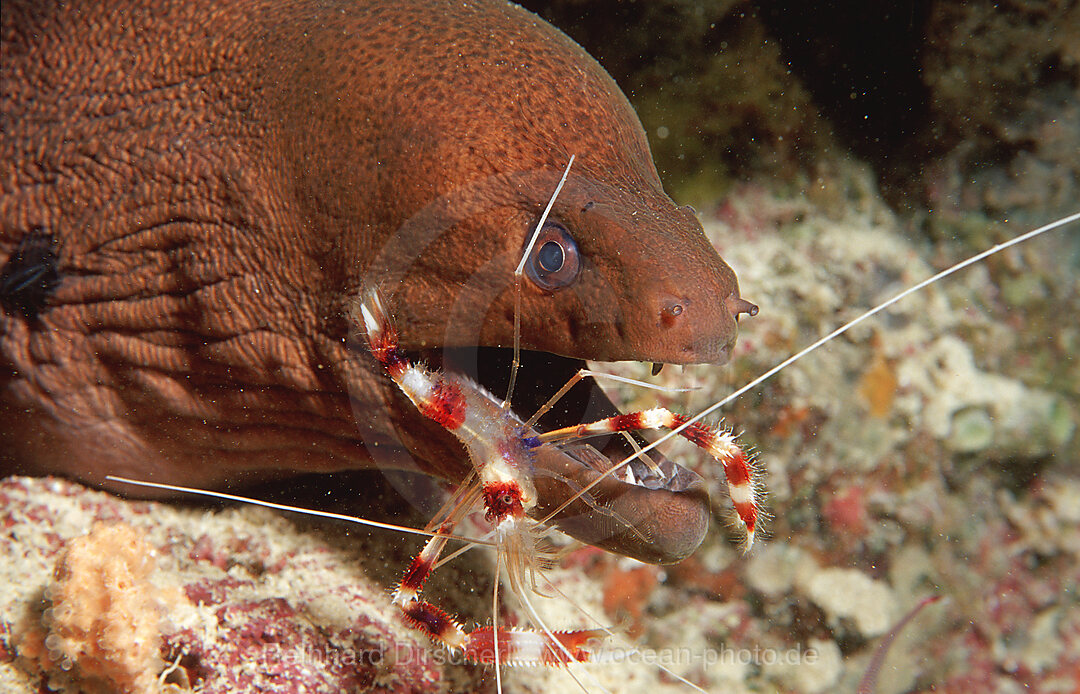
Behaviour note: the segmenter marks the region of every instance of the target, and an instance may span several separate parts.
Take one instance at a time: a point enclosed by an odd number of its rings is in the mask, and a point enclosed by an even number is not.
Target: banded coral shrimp
[[[800,619],[825,623],[843,638],[859,644],[883,633],[896,614],[902,588],[889,589],[884,581],[855,578],[859,571],[842,569],[823,569],[815,565],[818,561],[807,548],[790,550],[775,545],[752,557],[744,570],[750,592],[765,604],[788,589],[802,595],[810,614]],[[832,669],[831,687],[837,685],[843,675],[838,672],[841,653],[836,641],[816,637],[812,630],[807,642],[814,650],[818,664],[807,662],[804,666],[803,679],[783,667],[792,665],[776,660],[783,651],[770,627],[755,623],[759,620],[731,602],[718,606],[692,599],[690,605],[679,608],[674,617],[661,618],[647,628],[651,635],[672,628],[670,620],[687,622],[693,619],[688,613],[697,612],[696,620],[717,618],[721,629],[727,624],[731,634],[739,638],[736,627],[739,621],[749,624],[749,630],[763,629],[755,634],[761,644],[768,644],[769,653],[756,662],[750,650],[731,646],[732,660],[726,663],[722,661],[724,642],[718,641],[699,643],[702,655],[711,647],[719,654],[717,663],[704,662],[704,654],[685,671],[708,688],[731,683],[732,668],[738,668],[743,652],[751,658],[743,667],[743,678],[751,667],[758,667],[767,680],[791,683],[808,691],[806,673]],[[841,501],[829,508],[830,500],[823,502],[822,515],[827,530],[856,542],[867,542],[867,529],[858,527],[869,523],[867,507],[874,502],[864,502],[860,517],[857,498],[853,501],[848,493],[833,495]],[[717,590],[723,578],[707,578],[702,566],[705,561],[727,561],[731,556],[721,547],[714,545],[704,551],[714,555],[704,560],[690,560],[690,568],[671,568],[668,583],[698,592],[704,589]],[[614,593],[629,583],[628,576],[651,572],[654,577],[659,574],[648,567],[609,567],[605,581],[609,593]],[[518,686],[536,686],[541,676],[536,673],[508,670],[509,687],[516,691]],[[933,522],[933,509],[919,508],[916,488],[914,505],[921,516],[904,516],[903,510],[894,522],[901,525]],[[872,261],[881,264],[891,255],[906,263],[912,261],[878,237],[874,241],[882,244],[881,255]],[[913,590],[923,583],[933,570],[924,563],[906,578],[912,584],[905,587]],[[830,598],[828,593],[838,585],[847,591],[840,602]],[[794,526],[786,511],[778,509],[779,523]],[[876,369],[866,368],[861,378],[872,383],[875,377]],[[866,668],[857,657],[849,670],[857,673]],[[919,555],[915,548],[904,547],[904,558],[910,559]],[[841,603],[852,599],[854,610],[847,610]],[[618,673],[625,675],[625,665],[614,666]],[[1061,221],[1059,225],[1075,221],[1076,216]],[[776,488],[783,490],[783,483],[777,483]],[[658,592],[670,592],[665,586]],[[632,596],[623,604],[632,604]],[[872,605],[875,599],[884,605]],[[875,401],[867,397],[871,407]],[[680,638],[669,633],[668,638]],[[894,575],[890,580],[900,582]],[[641,590],[647,595],[653,591]]]
[[[796,496],[812,509],[808,515],[797,503],[789,502],[792,492],[785,489],[786,475],[775,475],[767,481],[774,496],[773,509],[778,512],[774,527],[774,540],[770,541],[747,561],[727,564],[734,559],[734,552],[722,543],[712,543],[703,549],[699,559],[691,558],[684,568],[675,567],[665,570],[668,579],[653,587],[636,589],[636,595],[627,591],[633,579],[643,574],[656,578],[660,571],[649,567],[605,564],[605,560],[598,560],[594,552],[575,558],[575,566],[563,574],[582,574],[581,569],[606,585],[605,595],[625,596],[615,601],[614,612],[618,609],[620,600],[624,606],[632,608],[636,605],[641,611],[645,643],[658,650],[668,643],[685,644],[688,651],[702,654],[732,652],[737,659],[744,653],[753,658],[753,651],[743,648],[753,643],[776,649],[789,643],[780,639],[773,629],[790,627],[794,623],[798,628],[809,630],[805,643],[813,645],[826,665],[832,648],[832,686],[836,686],[841,676],[838,664],[844,654],[839,643],[846,641],[845,648],[850,649],[852,663],[842,667],[860,672],[866,668],[860,661],[864,654],[863,641],[872,638],[875,631],[886,628],[888,613],[880,611],[874,616],[867,611],[843,612],[829,598],[828,588],[839,583],[848,591],[845,596],[887,596],[892,593],[895,602],[902,589],[888,589],[882,581],[854,580],[854,573],[836,573],[834,569],[823,569],[817,562],[828,566],[829,557],[847,551],[842,544],[851,539],[857,547],[869,545],[872,559],[880,559],[882,552],[873,548],[873,542],[889,543],[897,541],[891,533],[902,530],[901,556],[909,565],[893,564],[912,571],[916,576],[907,575],[905,585],[916,584],[920,587],[930,577],[942,570],[932,564],[937,558],[918,545],[926,535],[940,527],[949,532],[956,532],[957,518],[946,518],[942,525],[937,506],[927,503],[926,472],[916,473],[914,489],[903,473],[894,470],[890,473],[900,478],[895,484],[907,486],[907,491],[896,499],[896,512],[878,510],[881,501],[863,501],[864,509],[859,513],[857,496],[853,502],[847,494],[833,494],[830,487],[824,486],[826,493],[817,499],[807,492]],[[802,272],[813,266],[820,266],[821,255],[826,251],[838,254],[851,253],[871,260],[883,269],[875,275],[894,278],[898,274],[890,271],[889,261],[905,267],[915,261],[915,255],[902,244],[889,243],[885,234],[877,233],[871,239],[875,255],[861,253],[863,249],[846,247],[835,238],[820,237],[821,243],[814,252],[806,252],[807,247],[776,242],[770,246],[780,259],[761,252],[763,260],[767,260],[786,273],[792,257],[805,256]],[[771,663],[763,658],[759,667],[754,660],[740,669],[738,659],[726,664],[721,661],[709,664],[699,655],[698,660],[685,666],[707,688],[726,686],[736,679],[754,680],[761,677],[767,682],[781,682],[792,689],[813,690],[805,680],[788,678],[799,676],[779,669],[784,663]],[[256,547],[255,556],[263,556],[249,566],[245,563],[234,563],[234,557],[248,555],[250,540],[243,539],[225,550],[214,551],[211,540],[203,539],[191,550],[197,555],[214,555],[213,562],[228,570],[229,579],[235,581],[242,575],[255,576],[255,584],[259,574],[274,575],[273,568],[291,560],[278,554],[272,546]],[[1026,531],[1036,534],[1064,512],[1062,490],[1068,491],[1068,482],[1058,481],[1058,490],[1041,497],[1046,503],[1050,514],[1025,519],[1022,508],[1012,505],[1010,523],[1034,522]],[[657,671],[632,664],[620,664],[614,667],[599,664],[598,671],[611,673],[628,688],[635,677],[639,683],[649,676],[652,686],[656,686]],[[545,686],[540,678],[554,676],[558,670],[548,673],[520,670],[507,670],[513,684],[507,687],[513,691],[535,686]],[[822,539],[792,547],[782,546],[788,543],[787,537],[799,538],[800,513],[803,520],[815,518]],[[915,307],[913,320],[941,319],[941,312],[947,308],[946,299],[935,297],[930,304]],[[674,625],[701,625],[707,620],[713,634],[696,641],[681,631],[675,631]],[[861,380],[874,361],[860,358],[854,362],[862,367],[852,370]],[[856,460],[854,473],[873,480],[873,466],[863,463],[860,469]],[[932,383],[928,391],[920,390],[917,382],[912,388],[918,398],[933,395],[940,384]],[[313,618],[327,616],[320,613],[322,600],[307,603]],[[777,450],[777,456],[786,455],[785,438],[780,438],[768,447]],[[157,517],[163,513],[161,505],[139,506],[138,514],[145,516],[149,507]],[[665,605],[681,596],[686,602],[675,607],[675,612],[662,613]],[[911,409],[901,410],[904,417],[904,426],[915,429],[929,426],[934,420],[914,426],[906,422]],[[839,434],[826,432],[818,439],[826,439],[830,447],[838,446],[834,437]],[[844,498],[845,504],[826,510],[827,502],[834,497]],[[266,587],[272,591],[299,589],[270,582]],[[261,523],[281,525],[260,512],[254,518]],[[791,279],[784,289],[792,292],[805,285]],[[738,415],[748,421],[753,422],[753,409]],[[937,444],[937,451],[943,458],[949,451],[943,444]],[[709,575],[709,564],[720,565],[717,575]],[[857,563],[865,569],[857,572],[873,576],[873,568]],[[863,348],[871,350],[882,348],[866,340]],[[736,577],[747,587],[740,589],[731,576],[738,570]],[[799,442],[799,447],[816,445],[808,438]],[[975,274],[975,286],[985,288],[982,278]],[[919,332],[920,339],[935,339],[934,334]],[[792,426],[782,417],[773,426]],[[804,609],[806,614],[794,614],[799,620],[793,622],[791,612]],[[909,439],[902,441],[902,450],[907,450],[912,444]],[[1052,538],[1043,538],[1053,546],[1062,540]],[[904,653],[905,647],[899,643],[893,653]],[[311,562],[310,555],[303,555],[299,563]],[[760,439],[768,438],[768,427],[764,427]],[[827,303],[829,318],[836,303]],[[866,417],[864,410],[862,419],[873,427],[873,420]],[[903,464],[885,456],[893,467]],[[793,478],[810,473],[797,469]],[[189,519],[175,523],[179,526],[194,523]],[[914,538],[908,536],[907,526],[914,528]],[[960,513],[955,507],[947,510],[951,515]],[[785,388],[797,388],[801,384],[797,381]],[[573,593],[579,595],[591,588],[582,588]],[[827,380],[834,375],[824,372],[821,377]],[[266,562],[266,567],[260,571],[258,567],[260,561]],[[816,503],[821,503],[823,507],[820,511],[812,507]],[[719,603],[714,596],[723,595],[725,600]],[[753,264],[747,260],[745,267],[752,270]],[[1034,402],[1046,401],[1044,397],[1035,397]],[[806,421],[801,420],[793,415],[796,425]],[[912,358],[911,354],[901,353],[901,358]],[[965,464],[962,458],[950,465]],[[949,590],[950,594],[960,594],[962,590]],[[554,617],[545,616],[545,621],[555,621]],[[627,690],[620,687],[608,686],[614,690]],[[793,277],[801,276],[799,272],[791,272]],[[842,306],[845,302],[840,299],[834,300]],[[218,528],[224,536],[227,528]],[[874,534],[884,534],[882,538],[874,538]],[[446,568],[436,577],[445,576]],[[119,506],[119,502],[112,499],[111,504]],[[808,395],[815,395],[811,386]],[[920,445],[932,446],[923,440]],[[807,391],[802,389],[803,397],[807,397]],[[63,497],[71,495],[60,490]],[[695,405],[690,411],[700,411]],[[376,600],[388,601],[376,595]],[[933,617],[932,612],[922,619]],[[819,427],[822,417],[817,415]],[[939,465],[934,458],[931,465]],[[724,629],[722,637],[716,633]],[[889,578],[899,583],[900,578]],[[853,514],[849,504],[855,506]],[[845,562],[835,562],[844,567]],[[598,587],[590,584],[593,591]],[[808,560],[814,563],[807,567]]]
[[[673,535],[664,528],[650,530],[647,524],[672,518],[686,520],[686,514],[676,513],[677,499],[655,512],[658,518],[627,516],[635,499],[648,501],[653,493],[678,494],[645,486],[650,478],[671,474],[649,460],[649,471],[630,473],[626,465],[634,456],[587,485],[556,508],[541,506],[540,477],[536,473],[555,450],[550,443],[608,432],[633,431],[682,425],[686,436],[722,463],[745,535],[745,546],[751,546],[758,518],[752,465],[728,433],[685,424],[679,415],[657,408],[644,413],[619,415],[588,426],[580,425],[554,431],[536,431],[508,410],[509,396],[500,406],[492,394],[477,383],[449,371],[439,372],[413,362],[398,342],[398,332],[376,288],[364,289],[350,313],[352,323],[362,332],[370,353],[422,413],[459,437],[469,451],[475,469],[422,532],[432,536],[414,559],[392,598],[410,624],[453,652],[462,653],[467,660],[494,665],[497,690],[502,691],[500,664],[553,665],[595,660],[596,643],[611,633],[606,628],[555,632],[540,618],[524,590],[527,584],[538,594],[551,589],[573,605],[574,601],[544,578],[543,571],[554,555],[548,556],[539,547],[549,520],[563,516],[563,510],[586,501],[609,528],[597,543],[610,542],[629,531],[635,543],[619,551],[660,561],[676,561],[700,542],[700,531],[691,529],[692,543],[668,548],[657,541]],[[482,510],[491,529],[485,539],[467,545],[496,544],[499,568],[505,568],[512,591],[531,616],[532,629],[505,629],[498,620],[498,588],[493,595],[494,628],[465,629],[454,617],[418,595],[425,581],[438,566],[448,541],[463,539],[454,534],[463,520],[476,509]],[[520,297],[521,269],[542,232],[546,230],[545,220],[573,164],[573,156],[538,223],[516,272]],[[255,503],[249,499],[175,486],[110,477],[115,482]],[[549,474],[572,491],[589,479],[569,469]],[[605,479],[614,475],[639,480],[612,498]],[[389,526],[354,518],[357,523],[385,528]],[[597,453],[581,462],[596,466]],[[279,511],[300,509],[268,504]],[[691,491],[690,497],[695,504],[701,495]],[[654,540],[656,549],[643,548]],[[528,515],[544,517],[538,523]]]

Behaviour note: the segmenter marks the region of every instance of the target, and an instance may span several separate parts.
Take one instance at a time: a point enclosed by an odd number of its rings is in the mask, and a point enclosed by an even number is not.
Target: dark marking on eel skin
[[[39,313],[45,306],[59,281],[57,265],[56,239],[41,228],[34,228],[21,238],[14,250],[0,268],[0,305],[7,313],[20,316],[30,321],[35,321]]]
[[[0,267],[5,268],[4,312],[0,313],[0,464],[6,472],[61,474],[102,486],[106,474],[217,488],[303,472],[402,466],[459,482],[470,466],[460,446],[407,402],[370,355],[352,350],[346,310],[364,285],[376,281],[390,301],[404,347],[440,364],[444,348],[498,352],[512,345],[513,267],[571,153],[578,161],[551,215],[576,241],[582,267],[571,285],[551,291],[526,283],[521,319],[526,361],[514,405],[523,412],[555,391],[583,359],[722,364],[734,343],[739,292],[735,275],[708,243],[696,218],[664,194],[639,123],[626,99],[599,65],[565,35],[518,6],[500,2],[282,0],[222,2],[8,0],[3,3],[0,216]],[[596,472],[553,448],[543,485],[549,506]],[[678,489],[647,490],[688,499],[684,508],[668,506],[658,515],[681,529],[703,522],[703,492],[684,476]],[[615,410],[597,391],[583,386],[552,418],[604,417]],[[625,495],[623,518],[637,528],[661,498],[610,479],[609,496]],[[50,229],[52,241],[28,265],[27,233]],[[626,527],[626,544],[642,544],[642,534]],[[675,558],[658,548],[653,560]]]

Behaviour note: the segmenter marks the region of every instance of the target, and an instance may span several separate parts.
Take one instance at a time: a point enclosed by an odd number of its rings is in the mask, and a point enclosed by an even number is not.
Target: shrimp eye
[[[566,229],[558,222],[548,221],[544,225],[538,236],[525,266],[527,276],[539,288],[550,291],[569,286],[576,278],[580,269],[580,257],[576,242]]]

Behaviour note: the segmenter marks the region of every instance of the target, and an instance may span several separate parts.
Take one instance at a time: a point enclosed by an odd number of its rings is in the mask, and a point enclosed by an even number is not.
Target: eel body
[[[735,340],[737,315],[748,310],[732,271],[711,247],[692,211],[675,205],[663,191],[638,119],[617,86],[596,62],[558,30],[517,6],[497,1],[396,0],[392,2],[147,0],[53,2],[10,0],[3,3],[0,134],[0,463],[6,471],[67,475],[102,487],[107,474],[215,488],[303,472],[397,466],[460,482],[471,467],[458,443],[416,411],[361,348],[346,315],[362,288],[376,283],[390,302],[405,347],[446,368],[504,371],[514,332],[514,267],[571,154],[577,159],[545,230],[558,236],[522,284],[520,335],[526,358],[514,404],[524,411],[550,396],[584,359],[722,364]],[[653,525],[697,526],[706,521],[697,482],[673,473],[658,492],[690,500],[682,507],[648,509]],[[553,420],[610,415],[613,407],[596,390],[582,389],[552,416]],[[547,455],[552,499],[564,494],[579,458],[553,448]]]

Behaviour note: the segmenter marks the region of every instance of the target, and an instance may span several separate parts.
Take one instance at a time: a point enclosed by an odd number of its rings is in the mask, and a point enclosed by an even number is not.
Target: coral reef
[[[706,3],[677,0],[629,4],[615,0],[535,0],[522,3],[555,24],[588,49],[614,77],[640,114],[661,176],[681,200],[696,205],[709,203],[735,183],[755,174],[790,180],[799,170],[810,169],[833,148],[842,150],[808,91],[785,62],[780,44],[765,26],[756,4],[740,0]],[[612,42],[612,27],[618,27],[619,40]]]
[[[48,675],[50,688],[96,692],[125,692],[147,694],[163,690],[157,675],[166,669],[161,656],[164,614],[183,612],[185,597],[174,587],[169,591],[152,583],[155,564],[154,552],[140,532],[125,524],[98,523],[86,535],[69,540],[58,560],[54,576],[44,592],[45,610],[14,629],[17,654]]]
[[[1070,262],[1068,254],[1048,266],[1045,251],[1019,248],[990,267],[975,267],[907,299],[745,395],[722,413],[760,453],[773,518],[762,546],[740,559],[716,532],[687,564],[711,564],[709,571],[669,568],[665,582],[648,592],[646,614],[657,614],[641,638],[654,645],[678,643],[690,623],[710,636],[699,647],[734,650],[810,648],[836,665],[823,669],[822,660],[774,665],[756,659],[732,682],[731,671],[699,666],[683,671],[705,686],[738,692],[783,687],[791,691],[854,691],[881,634],[922,598],[932,594],[948,598],[922,612],[892,646],[878,691],[1018,691],[1015,686],[1072,693],[1080,680],[1074,615],[1080,583],[1079,533],[1071,523],[1080,451],[1080,396],[1074,379],[1047,376],[1068,362],[1069,326],[1046,318],[1080,312],[1078,290],[1055,279]],[[745,296],[762,306],[760,314],[745,324],[731,371],[702,367],[664,370],[659,380],[667,386],[698,386],[696,393],[661,396],[662,404],[696,412],[869,307],[934,272],[957,250],[910,240],[902,221],[884,205],[866,168],[848,165],[823,178],[814,196],[779,195],[760,185],[746,185],[716,207],[706,229],[738,272]],[[713,499],[724,499],[721,480],[692,448],[675,443],[680,460],[714,481]],[[1004,293],[1001,286],[1023,276],[1050,290],[1022,297]],[[626,408],[647,407],[656,395],[620,386]],[[1037,242],[1053,248],[1076,241],[1075,228]],[[708,605],[724,606],[739,617],[718,628]],[[619,374],[648,380],[648,366],[624,365]],[[1038,352],[1021,350],[1035,329],[1042,338]],[[720,524],[731,511],[720,500],[715,513]]]
[[[930,165],[920,162],[922,190],[897,183],[900,189],[912,195],[923,194],[926,206],[963,209],[978,205],[994,216],[1028,210],[1042,214],[1063,214],[1074,210],[1080,191],[1080,105],[1077,101],[1080,81],[1080,7],[1070,2],[1048,2],[995,4],[987,2],[964,3],[934,2],[928,18],[922,61],[924,80],[929,90],[930,113],[928,123],[915,146],[931,157]]]
[[[401,623],[384,590],[359,570],[365,551],[378,558],[390,550],[330,529],[315,531],[256,508],[211,512],[150,502],[127,501],[65,481],[11,477],[0,483],[2,509],[4,590],[0,592],[0,689],[10,692],[36,691],[45,686],[65,691],[155,691],[160,677],[167,689],[207,692],[338,692],[343,691],[440,692],[457,686],[443,673],[428,644]],[[43,594],[53,603],[44,616],[48,634],[32,634]],[[113,524],[82,537],[99,520]],[[52,565],[60,567],[53,582]],[[406,549],[395,560],[405,561]]]
[[[926,230],[942,239],[955,228],[956,214],[978,209],[995,219],[1010,217],[1031,224],[1072,211],[1080,190],[1080,109],[1076,100],[1080,87],[1080,7],[1064,0],[1029,3],[956,2],[901,3],[882,8],[853,0],[803,5],[766,0],[732,0],[705,4],[676,0],[625,4],[612,0],[530,0],[524,3],[577,39],[613,74],[641,115],[663,178],[678,198],[699,206],[738,183],[767,176],[782,186],[797,186],[799,173],[811,176],[852,154],[869,163],[889,204],[926,222]]]

